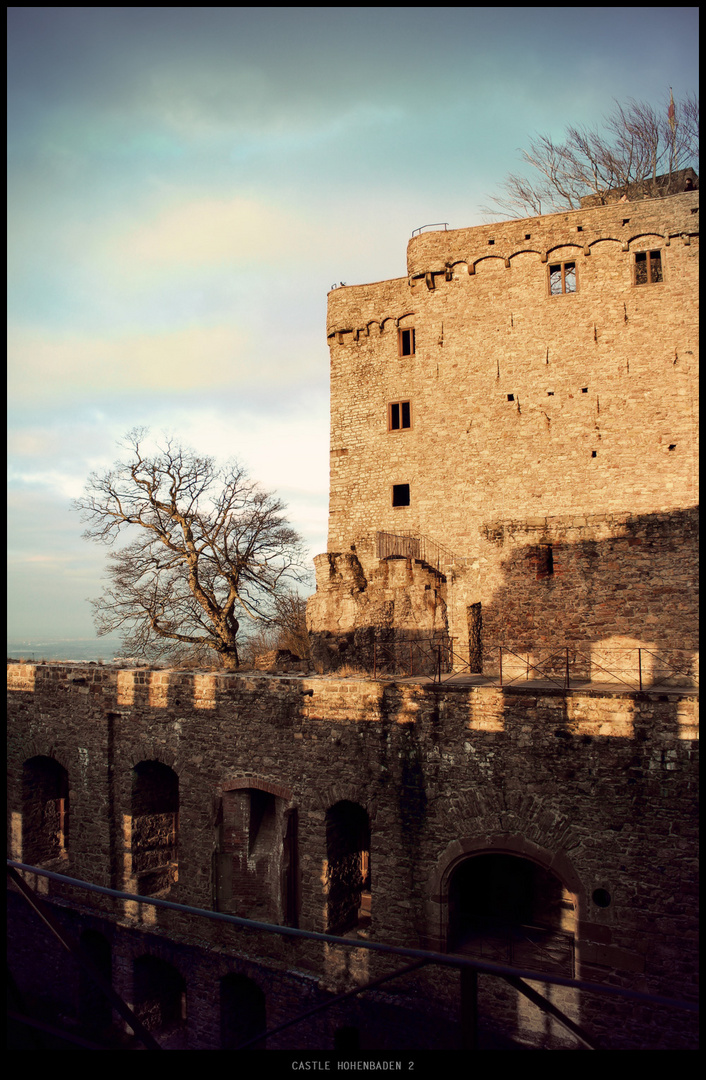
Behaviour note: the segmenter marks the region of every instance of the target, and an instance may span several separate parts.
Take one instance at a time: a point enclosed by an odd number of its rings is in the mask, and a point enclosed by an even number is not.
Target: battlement
[[[502,259],[506,269],[512,269],[512,260],[523,254],[535,254],[541,263],[545,263],[557,248],[573,247],[577,256],[591,254],[591,249],[602,242],[618,243],[622,250],[629,250],[649,236],[666,243],[698,235],[699,192],[695,190],[663,197],[630,202],[620,202],[539,216],[453,230],[425,232],[411,238],[407,247],[408,276],[413,279],[432,274],[444,279],[449,272],[467,270],[472,276],[478,263],[487,258]]]

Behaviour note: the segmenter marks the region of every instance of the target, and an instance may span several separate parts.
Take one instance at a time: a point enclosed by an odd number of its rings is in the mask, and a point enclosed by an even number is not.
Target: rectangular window
[[[549,289],[550,295],[559,295],[577,292],[577,283],[576,266],[575,262],[567,262],[549,266]]]
[[[410,506],[410,488],[409,484],[398,484],[393,486],[392,491],[392,506],[397,507]]]
[[[415,355],[415,330],[412,328],[398,330],[399,340],[399,356],[411,356]]]
[[[409,400],[400,402],[391,403],[388,408],[388,431],[394,431],[411,428],[411,409]]]
[[[663,279],[662,275],[661,252],[660,250],[645,252],[637,252],[635,255],[635,285],[661,282]]]

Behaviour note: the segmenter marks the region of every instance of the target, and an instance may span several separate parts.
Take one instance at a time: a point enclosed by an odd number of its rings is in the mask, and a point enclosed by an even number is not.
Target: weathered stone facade
[[[408,242],[408,278],[337,289],[329,294],[328,333],[331,355],[331,484],[328,562],[318,561],[317,597],[310,602],[309,617],[321,665],[336,665],[336,646],[347,631],[362,635],[363,610],[332,619],[326,592],[361,599],[379,616],[373,539],[377,532],[428,538],[441,548],[438,567],[445,579],[439,595],[448,608],[448,627],[459,662],[468,660],[468,608],[481,604],[485,645],[563,645],[578,640],[599,646],[695,649],[694,597],[696,477],[698,190],[473,228],[421,233]],[[353,551],[364,575],[353,592],[329,567]],[[421,634],[438,624],[438,605],[429,619],[421,611],[416,626]],[[532,619],[515,620],[513,608],[531,603]],[[537,558],[552,552],[553,568],[541,575]]]
[[[375,682],[370,680],[225,675],[14,664],[9,666],[10,768],[10,854],[19,861],[39,828],[35,793],[22,782],[30,763],[49,759],[67,775],[64,843],[44,865],[106,887],[134,890],[134,818],[148,809],[146,792],[134,801],[141,762],[161,763],[178,781],[178,834],[172,883],[151,893],[179,902],[326,932],[338,918],[347,873],[331,841],[332,808],[352,806],[366,819],[368,832],[351,851],[366,849],[368,881],[359,880],[356,904],[367,891],[367,909],[349,932],[383,943],[448,950],[465,867],[480,858],[513,861],[535,874],[533,917],[571,948],[557,971],[687,1000],[694,995],[695,957],[696,702],[692,690],[641,694]],[[269,1028],[342,988],[369,980],[401,962],[312,942],[278,940],[189,916],[86,894],[35,879],[75,938],[89,932],[107,944],[115,987],[149,1017],[145,961],[172,971],[185,1015],[153,1021],[174,1048],[222,1048],[223,979],[241,977],[247,1008],[263,1007]],[[359,1026],[365,1050],[459,1047],[459,974],[431,967],[366,997],[271,1039],[268,1048],[333,1048],[337,1027]],[[689,1014],[553,988],[549,997],[607,1048],[693,1048]],[[39,935],[21,901],[13,895],[10,966],[27,1000],[61,1004],[64,1017],[82,1015],[80,977],[60,947]],[[481,977],[481,1020],[537,1047],[575,1047],[571,1037],[492,978]],[[526,949],[515,959],[542,971],[542,949]]]
[[[419,234],[409,242],[408,278],[335,290],[328,299],[332,364],[330,550],[316,558],[317,592],[307,608],[313,655],[320,675],[304,676],[291,657],[286,677],[12,663],[9,667],[9,851],[13,858],[103,886],[302,930],[345,935],[356,947],[279,937],[133,901],[98,896],[35,876],[33,884],[166,1049],[232,1049],[319,1004],[402,966],[403,960],[364,950],[365,941],[496,961],[541,974],[534,984],[604,1049],[694,1049],[696,1036],[689,1012],[542,983],[542,972],[692,1002],[696,992],[696,785],[698,657],[696,635],[696,271],[699,193],[693,192],[463,230]],[[269,1036],[266,1048],[371,1051],[459,1048],[463,1041],[458,1004],[470,991],[458,972],[437,963]],[[44,1015],[110,1037],[111,1011],[11,889],[10,969],[26,1002]],[[487,1048],[577,1048],[577,1039],[506,983],[480,975],[479,1010]],[[342,677],[346,669],[387,673],[405,658],[416,678]],[[443,665],[471,677],[432,682]]]

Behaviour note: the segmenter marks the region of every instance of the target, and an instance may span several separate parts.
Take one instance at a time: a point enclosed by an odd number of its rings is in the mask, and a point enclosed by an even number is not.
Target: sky
[[[697,8],[202,8],[63,8],[9,8],[8,120],[9,640],[42,645],[73,640],[96,644],[89,599],[100,594],[107,551],[82,539],[83,524],[70,507],[91,472],[106,469],[119,457],[118,441],[135,426],[177,436],[184,444],[222,461],[236,457],[264,487],[281,495],[312,556],[326,550],[328,495],[328,351],[325,332],[326,300],[330,287],[405,276],[406,244],[414,228],[441,221],[456,229],[484,223],[483,208],[508,174],[521,168],[520,150],[538,132],[560,138],[568,125],[598,125],[615,101],[646,100],[656,108],[697,89]]]

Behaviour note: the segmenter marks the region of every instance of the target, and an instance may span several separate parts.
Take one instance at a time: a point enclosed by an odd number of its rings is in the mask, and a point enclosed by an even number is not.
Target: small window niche
[[[392,486],[392,507],[405,507],[410,505],[410,484],[397,484]]]
[[[398,337],[399,357],[415,356],[415,332],[414,328],[400,328],[398,331]]]
[[[388,431],[396,431],[411,429],[411,403],[408,401],[402,401],[393,403],[388,406]]]
[[[554,567],[553,550],[552,545],[541,545],[537,555],[537,580],[545,579],[554,575]]]
[[[638,252],[635,255],[634,272],[634,281],[635,285],[640,285],[663,282],[662,269],[661,250],[652,250],[654,251]]]
[[[564,262],[566,263],[553,264],[549,266],[549,292],[551,296],[573,293],[577,292],[577,275],[575,262]]]

